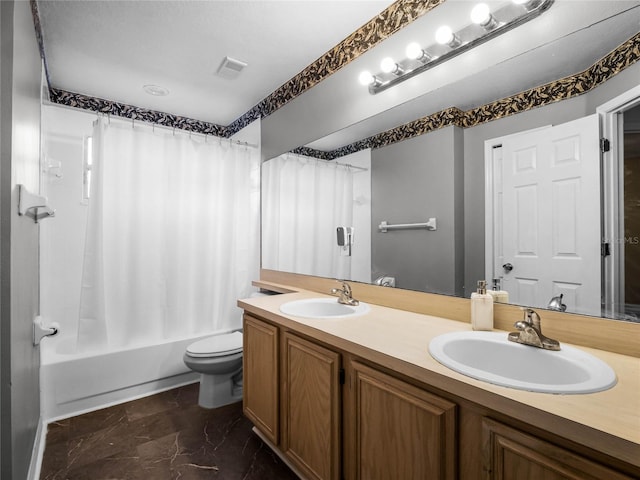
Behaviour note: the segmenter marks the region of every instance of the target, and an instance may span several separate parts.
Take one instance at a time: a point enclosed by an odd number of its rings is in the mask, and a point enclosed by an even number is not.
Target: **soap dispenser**
[[[492,295],[494,303],[508,303],[508,292],[500,289],[500,279],[494,277],[493,282],[493,289],[488,291],[489,294]]]
[[[478,282],[477,291],[471,294],[471,324],[473,330],[493,330],[493,299],[492,295],[488,294],[486,288],[486,281],[482,280]]]

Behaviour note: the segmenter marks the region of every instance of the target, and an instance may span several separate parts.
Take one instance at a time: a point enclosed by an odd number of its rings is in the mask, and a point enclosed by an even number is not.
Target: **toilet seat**
[[[217,335],[200,340],[189,345],[186,350],[186,354],[191,357],[197,358],[210,357],[217,357],[226,356],[242,352],[243,344],[243,337],[241,332],[237,331],[227,334]]]

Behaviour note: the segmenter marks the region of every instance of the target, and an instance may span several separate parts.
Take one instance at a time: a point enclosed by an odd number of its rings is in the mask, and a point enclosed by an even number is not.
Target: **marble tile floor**
[[[177,480],[207,479],[244,480],[297,479],[296,475],[251,431],[253,425],[242,415],[242,402],[211,410],[197,406],[198,383],[56,422],[49,425],[41,471],[40,480]]]

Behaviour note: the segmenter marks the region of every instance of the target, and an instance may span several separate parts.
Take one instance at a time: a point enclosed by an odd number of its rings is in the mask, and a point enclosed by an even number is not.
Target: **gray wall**
[[[27,478],[39,417],[39,350],[32,345],[32,322],[38,311],[38,227],[32,219],[18,216],[18,195],[17,184],[24,184],[32,191],[39,192],[40,122],[40,94],[41,66],[29,2],[4,0],[0,4],[1,39],[0,126],[0,308],[0,433],[0,478],[17,480]]]
[[[463,272],[464,259],[463,254],[463,157],[462,153],[463,133],[459,127],[450,127],[372,151],[372,277],[384,274],[396,277],[396,287],[447,294],[462,294]],[[417,230],[402,230],[380,233],[377,227],[383,220],[390,224],[419,223],[426,222],[429,217],[435,217],[437,221],[437,231]]]
[[[465,261],[465,295],[468,297],[475,287],[476,281],[485,277],[484,252],[485,254],[484,203],[484,142],[490,139],[551,124],[555,125],[571,121],[595,113],[597,107],[640,84],[640,62],[633,65],[592,91],[581,96],[491,122],[477,127],[464,129],[464,225],[465,237],[464,241]]]

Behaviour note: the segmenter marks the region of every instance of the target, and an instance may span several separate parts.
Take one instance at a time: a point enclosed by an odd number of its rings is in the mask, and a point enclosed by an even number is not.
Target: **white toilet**
[[[190,344],[187,348],[183,358],[185,364],[192,370],[201,374],[199,393],[199,405],[204,408],[215,408],[242,400],[242,359],[243,335],[239,330],[235,332],[208,337]]]

